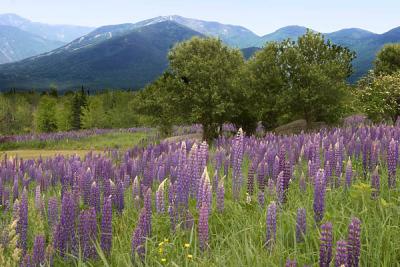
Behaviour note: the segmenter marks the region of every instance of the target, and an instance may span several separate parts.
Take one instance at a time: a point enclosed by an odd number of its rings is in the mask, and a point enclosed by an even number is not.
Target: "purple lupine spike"
[[[324,215],[325,207],[325,201],[326,185],[326,181],[324,171],[323,169],[319,169],[316,175],[314,189],[314,200],[313,204],[314,214],[315,221],[318,223],[322,221]]]
[[[253,164],[250,164],[249,166],[247,180],[247,193],[251,196],[253,195],[254,189],[254,168]]]
[[[105,200],[103,207],[102,213],[101,228],[101,241],[100,245],[105,255],[109,255],[111,251],[112,241],[112,208],[111,197],[106,197]]]
[[[1,175],[0,176],[0,206],[4,205],[3,204],[3,196],[4,188],[3,179]]]
[[[165,190],[165,185],[168,178],[165,178],[160,184],[157,191],[156,192],[156,199],[155,197],[156,203],[156,209],[157,213],[164,213],[165,211],[165,200],[164,202],[165,196],[164,194]]]
[[[146,228],[145,230],[147,224],[146,219],[147,221],[147,212],[145,207],[141,210],[137,224],[132,235],[131,249],[133,258],[135,259],[137,254],[141,258],[144,256],[145,252],[145,243],[147,235],[146,234]]]
[[[268,247],[272,247],[273,243],[275,242],[276,236],[276,214],[277,210],[276,203],[274,202],[270,203],[267,210],[266,227],[266,240],[265,245]]]
[[[51,228],[55,227],[57,225],[58,221],[58,212],[59,214],[58,199],[55,197],[50,197],[48,201],[48,221]]]
[[[19,208],[20,204],[18,199],[17,198],[14,202],[13,207],[13,218],[14,220],[18,220],[19,218]]]
[[[146,211],[146,219],[144,222],[144,227],[143,231],[146,236],[148,236],[151,234],[152,228],[151,222],[152,214],[152,192],[150,188],[149,188],[146,193],[144,197],[144,207]]]
[[[203,201],[203,202],[200,208],[199,215],[198,229],[199,241],[200,250],[204,251],[208,248],[209,230],[208,220],[209,214],[209,207],[207,201]]]
[[[25,267],[33,267],[34,265],[32,261],[32,256],[28,254],[26,254],[23,258],[23,259],[20,266]]]
[[[336,244],[335,264],[335,267],[349,266],[348,265],[348,254],[347,249],[348,245],[346,241],[344,240],[339,240]]]
[[[90,207],[96,208],[95,209],[98,214],[101,210],[100,199],[100,190],[96,182],[94,181],[91,186],[90,199],[89,204],[90,202]]]
[[[345,175],[346,179],[345,184],[348,189],[351,186],[352,182],[352,178],[353,174],[352,165],[351,159],[349,158],[346,165],[346,173]]]
[[[397,151],[398,147],[397,142],[393,139],[392,139],[389,144],[387,155],[388,176],[388,184],[389,188],[395,188],[396,184],[396,170],[398,158]]]
[[[89,205],[90,199],[90,195],[92,180],[91,171],[89,167],[86,172],[82,174],[83,182],[82,187],[83,185],[83,195],[82,193],[83,200],[86,205]]]
[[[3,192],[3,200],[4,210],[7,211],[8,211],[8,210],[10,206],[10,191],[8,187],[6,187]]]
[[[303,171],[302,173],[299,180],[299,187],[302,193],[306,192],[307,188],[307,186],[304,173]]]
[[[140,203],[140,184],[138,176],[136,176],[132,184],[132,197],[134,201],[135,206],[138,210]]]
[[[358,267],[359,265],[360,249],[361,243],[360,238],[361,226],[361,222],[358,218],[354,217],[349,225],[348,234],[348,241],[347,239],[348,247],[348,266],[351,267]]]
[[[371,177],[371,184],[372,190],[373,188],[371,195],[372,193],[372,198],[374,199],[378,198],[380,191],[380,183],[379,168],[377,165]]]
[[[278,203],[281,204],[283,204],[285,200],[285,196],[284,185],[284,171],[280,172],[277,178],[276,187],[276,191],[278,199]]]
[[[121,214],[124,208],[124,189],[123,182],[120,180],[119,180],[116,186],[115,193],[115,202],[117,210]]]
[[[112,194],[111,189],[110,179],[105,178],[103,182],[103,197],[104,201]]]
[[[285,267],[297,267],[297,262],[296,260],[292,260],[288,259],[286,262]]]
[[[278,156],[275,156],[274,162],[273,165],[273,179],[276,180],[280,172],[280,160]]]
[[[35,194],[35,207],[38,211],[42,212],[43,210],[43,202],[42,198],[40,185],[38,185],[37,187],[36,185]]]
[[[67,251],[72,251],[74,245],[75,237],[75,216],[76,212],[75,207],[75,202],[72,195],[68,192],[65,192],[62,201],[61,209],[61,213],[59,225],[57,231],[57,237],[58,243],[57,247],[59,251],[61,256],[64,256]]]
[[[218,187],[219,179],[219,174],[217,170],[214,171],[213,182],[213,188],[215,191]]]
[[[275,187],[274,180],[270,178],[269,180],[268,178],[268,191],[269,195],[272,195],[270,196],[274,195],[275,191]]]
[[[217,193],[217,198],[216,202],[217,206],[217,210],[220,212],[223,212],[224,208],[224,201],[225,193],[224,184],[225,176],[223,176],[220,180],[218,184]]]
[[[35,237],[33,248],[33,266],[43,266],[45,262],[45,238],[43,235],[39,235]]]
[[[92,206],[90,209],[82,211],[79,217],[79,233],[81,250],[84,258],[87,259],[95,257],[96,253],[95,243],[97,238],[97,228],[96,211]]]
[[[19,187],[18,178],[19,177],[15,176],[13,186],[13,200],[14,202],[17,198],[18,200],[19,192]]]
[[[27,250],[27,238],[28,218],[28,200],[26,187],[23,191],[20,204],[18,209],[19,213],[19,219],[17,225],[17,232],[19,235],[18,246],[22,251],[22,255],[25,255]]]
[[[296,241],[299,243],[304,241],[304,237],[306,233],[306,227],[307,229],[306,220],[306,209],[304,208],[299,208],[297,212],[296,227]]]
[[[320,250],[319,262],[319,266],[322,267],[329,267],[330,263],[332,259],[332,223],[328,222],[321,226]]]

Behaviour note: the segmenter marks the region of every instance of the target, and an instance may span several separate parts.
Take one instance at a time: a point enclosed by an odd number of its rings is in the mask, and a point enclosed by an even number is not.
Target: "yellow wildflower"
[[[163,258],[162,257],[161,262],[165,263],[167,261],[165,260],[167,259]]]
[[[188,259],[192,259],[193,257],[193,255],[192,254],[188,254],[187,257]]]
[[[189,243],[185,243],[184,247],[187,248],[191,247],[190,246],[190,244]]]

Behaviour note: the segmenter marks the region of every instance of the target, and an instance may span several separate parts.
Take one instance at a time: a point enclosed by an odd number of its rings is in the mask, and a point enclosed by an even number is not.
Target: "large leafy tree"
[[[295,42],[288,40],[278,43],[269,43],[249,61],[251,84],[257,92],[262,117],[261,118],[267,127],[271,128],[281,123],[298,118],[304,118],[309,123],[316,121],[335,122],[340,118],[342,100],[346,93],[347,85],[346,80],[352,73],[351,62],[355,55],[346,48],[335,45],[328,41],[320,34],[309,31]]]
[[[392,74],[400,70],[400,44],[386,44],[378,53],[375,62],[375,73],[379,75],[380,74]]]
[[[221,40],[212,38],[201,38],[195,37],[190,40],[176,45],[169,53],[169,76],[160,82],[168,84],[173,84],[175,86],[159,86],[170,95],[166,98],[172,106],[176,108],[174,115],[184,120],[202,124],[203,128],[203,138],[207,140],[212,140],[217,135],[221,125],[232,118],[235,111],[235,98],[240,90],[245,89],[238,86],[240,77],[243,70],[244,62],[243,56],[239,50],[231,48],[223,44]],[[162,93],[158,96],[165,98]]]
[[[371,74],[363,78],[358,84],[357,90],[355,91],[356,97],[363,110],[373,121],[378,122],[385,120],[392,120],[394,123],[400,115],[400,71],[391,75],[378,75],[378,76]]]

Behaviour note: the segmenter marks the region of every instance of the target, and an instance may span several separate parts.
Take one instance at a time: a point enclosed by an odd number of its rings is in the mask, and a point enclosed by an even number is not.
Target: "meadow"
[[[180,141],[176,139],[139,141],[152,134],[146,132],[130,133],[111,133],[80,138],[68,142],[64,140],[46,144],[45,149],[78,149],[102,151],[76,155],[67,154],[33,159],[5,156],[0,161],[0,184],[1,266],[262,266],[400,266],[400,194],[396,180],[399,161],[398,150],[400,138],[400,127],[391,125],[368,125],[357,122],[342,127],[295,135],[276,135],[272,133],[247,137],[240,129],[236,134],[226,133],[210,144],[191,139]],[[14,144],[18,149],[40,148],[33,142]]]

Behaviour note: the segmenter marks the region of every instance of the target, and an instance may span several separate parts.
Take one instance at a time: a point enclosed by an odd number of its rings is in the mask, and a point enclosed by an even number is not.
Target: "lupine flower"
[[[272,202],[268,207],[267,211],[266,228],[266,241],[265,243],[267,247],[272,247],[273,243],[275,242],[276,236],[276,214],[277,208],[275,202]]]
[[[103,207],[102,213],[101,228],[101,240],[100,244],[101,248],[106,255],[109,255],[111,250],[112,240],[112,210],[111,197],[106,197],[105,200]]]
[[[314,189],[314,204],[313,202],[314,216],[315,220],[317,223],[321,221],[324,215],[325,207],[325,199],[326,185],[326,181],[324,171],[323,169],[319,169],[316,175]]]
[[[43,210],[43,203],[41,193],[41,189],[39,184],[37,187],[36,185],[35,196],[35,207],[38,211],[42,212]]]
[[[217,206],[217,210],[220,212],[223,212],[224,208],[224,201],[225,193],[224,184],[225,176],[223,176],[220,180],[218,185],[217,192],[217,198],[216,202]]]
[[[297,267],[297,263],[296,260],[292,260],[288,259],[286,262],[285,267]]]
[[[3,196],[4,188],[3,179],[1,175],[0,176],[0,206],[4,205],[3,204]]]
[[[115,199],[116,207],[119,213],[123,213],[122,212],[124,208],[124,187],[122,182],[121,180],[117,183],[115,191]]]
[[[22,251],[22,255],[26,255],[27,245],[27,238],[28,218],[28,202],[27,191],[28,190],[24,189],[22,194],[21,201],[19,205],[19,219],[17,225],[17,232],[19,235],[19,241],[18,246]]]
[[[375,199],[379,196],[380,188],[380,183],[379,168],[377,165],[371,177],[372,197],[374,199]]]
[[[135,260],[136,256],[137,255],[143,257],[145,253],[145,241],[147,236],[146,233],[147,221],[146,223],[147,217],[147,212],[145,206],[141,211],[139,217],[138,222],[136,226],[132,235],[132,240],[131,245],[132,251],[132,255]]]
[[[297,242],[302,242],[304,241],[304,237],[306,233],[306,210],[303,208],[299,208],[297,212],[296,227],[296,238]]]
[[[284,175],[283,171],[278,174],[276,185],[276,191],[279,205],[284,203]]]
[[[200,248],[203,252],[204,251],[206,250],[208,245],[209,231],[208,221],[209,213],[209,209],[207,201],[203,201],[199,213],[198,231],[199,237],[199,242]]]
[[[247,180],[247,193],[251,196],[253,195],[254,187],[254,168],[253,164],[250,164],[249,166]]]
[[[94,258],[96,251],[95,247],[95,243],[97,238],[97,225],[96,214],[95,210],[92,206],[89,210],[82,211],[79,217],[79,233],[81,250],[83,254],[84,258]]]
[[[144,206],[146,213],[146,219],[147,220],[143,221],[143,231],[146,236],[149,236],[151,233],[152,227],[151,223],[152,213],[152,192],[150,188],[149,188],[146,193],[144,197]]]
[[[50,197],[48,201],[48,219],[50,227],[55,227],[58,221],[58,214],[59,210],[58,203],[58,199],[55,197]]]
[[[353,177],[352,163],[350,157],[347,162],[346,169],[346,173],[345,175],[346,179],[345,183],[346,187],[350,187],[352,182],[352,175]]]
[[[319,263],[320,267],[329,267],[330,263],[332,259],[332,225],[329,221],[321,226],[320,250],[320,254]]]
[[[90,201],[89,202],[91,207],[95,208],[96,212],[99,213],[100,213],[100,208],[101,210],[100,203],[100,190],[96,182],[94,181],[91,186],[90,199]]]
[[[66,192],[63,197],[62,201],[60,221],[56,230],[56,235],[55,242],[57,245],[56,247],[59,251],[61,256],[64,256],[65,253],[74,248],[75,236],[75,203],[73,197],[70,193]]]
[[[132,184],[132,197],[134,201],[135,207],[137,208],[139,207],[140,193],[140,184],[138,176],[136,176]]]
[[[43,235],[39,235],[35,237],[33,248],[33,265],[36,266],[40,266],[44,265],[45,259],[45,239]]]
[[[13,200],[14,202],[17,198],[18,200],[19,192],[19,187],[18,178],[16,175],[14,179],[13,190]]]
[[[348,245],[348,266],[351,267],[358,267],[359,265],[360,249],[361,244],[360,237],[361,226],[361,222],[358,218],[354,217],[354,219],[353,217],[349,226],[348,239],[347,241]]]
[[[347,246],[348,246],[346,241],[344,240],[339,240],[336,245],[335,263],[335,267],[347,266],[348,259]]]
[[[388,175],[388,182],[389,188],[395,188],[396,184],[396,171],[398,158],[397,149],[397,142],[392,139],[389,144],[387,155]]]
[[[157,191],[156,192],[156,211],[159,213],[164,213],[165,211],[165,204],[164,202],[165,196],[164,196],[166,180],[167,182],[168,178],[165,178],[160,184]]]

